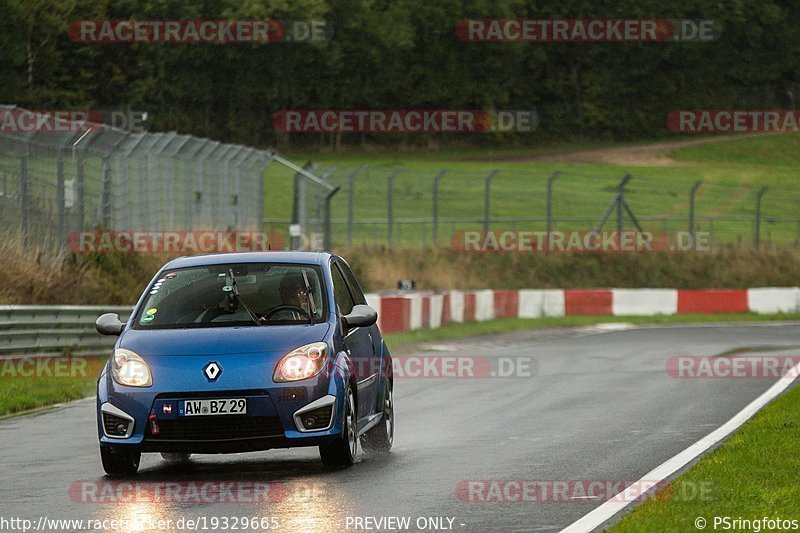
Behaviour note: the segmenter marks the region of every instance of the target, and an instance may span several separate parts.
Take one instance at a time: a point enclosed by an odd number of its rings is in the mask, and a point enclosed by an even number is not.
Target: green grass
[[[799,519],[797,504],[800,499],[800,486],[797,482],[797,473],[800,468],[800,457],[797,453],[797,445],[800,440],[800,388],[794,387],[759,412],[721,446],[704,457],[693,467],[651,499],[645,502],[609,530],[615,533],[647,531],[697,531],[693,523],[698,516],[706,519],[706,531],[723,530],[721,524],[714,528],[714,516],[758,520],[764,518]],[[706,496],[701,498],[674,497],[678,494],[694,494],[695,487],[709,487]],[[729,531],[743,530],[735,527]]]
[[[748,138],[735,139],[698,145],[673,151],[671,155],[676,160],[727,164],[732,166],[739,165],[765,165],[773,167],[782,166],[800,166],[800,135],[782,134],[771,134]]]
[[[100,371],[107,358],[92,357],[85,359],[86,363],[84,371],[76,372],[74,376],[54,377],[22,377],[19,372],[27,373],[30,367],[18,367],[14,370],[7,366],[0,365],[0,417],[36,409],[55,404],[83,398],[94,394],[97,381]]]
[[[328,179],[342,187],[333,199],[333,218],[344,219],[347,213],[348,174],[362,162],[369,166],[357,177],[354,197],[355,243],[384,243],[387,233],[385,224],[357,223],[369,219],[385,220],[387,215],[387,175],[396,168],[404,168],[395,181],[394,216],[396,220],[394,245],[423,246],[432,241],[432,182],[439,169],[449,170],[440,183],[440,239],[447,243],[455,230],[481,228],[481,222],[462,222],[445,220],[463,218],[481,219],[484,208],[484,179],[493,169],[499,169],[491,187],[491,213],[493,218],[545,217],[546,208],[546,179],[555,170],[562,171],[554,187],[554,213],[557,229],[588,229],[598,221],[614,195],[615,186],[623,175],[630,173],[634,176],[627,189],[626,200],[647,230],[686,231],[690,190],[697,179],[705,181],[697,195],[696,208],[698,217],[748,217],[744,220],[718,220],[714,223],[698,218],[698,230],[713,232],[714,242],[751,242],[757,189],[763,185],[771,187],[763,201],[762,210],[765,217],[796,217],[800,194],[796,182],[800,167],[800,135],[770,135],[759,137],[720,141],[675,151],[679,164],[641,167],[599,164],[549,163],[519,160],[527,154],[542,153],[536,150],[468,151],[461,149],[437,152],[289,154],[293,160],[303,162],[310,159],[325,167],[337,169]],[[265,218],[289,217],[291,210],[291,172],[272,165],[267,172]],[[766,221],[763,225],[762,239],[785,244],[800,241],[800,227],[796,221]],[[493,221],[493,229],[516,227],[544,229],[544,221],[527,222]],[[342,223],[333,226],[334,245],[346,243],[346,226]],[[398,219],[425,219],[426,223],[400,223]],[[648,221],[647,217],[671,217],[668,221]],[[286,223],[273,225],[274,229],[286,231]],[[560,145],[552,151],[564,151]]]

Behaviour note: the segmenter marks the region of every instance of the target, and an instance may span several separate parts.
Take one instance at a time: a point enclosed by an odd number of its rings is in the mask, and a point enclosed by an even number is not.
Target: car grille
[[[152,435],[151,430],[148,424],[146,439],[153,441],[171,441],[194,442],[258,438],[285,436],[279,417],[275,416],[260,417],[256,416],[228,416],[210,416],[184,417],[173,420],[158,420],[159,430],[158,435]]]

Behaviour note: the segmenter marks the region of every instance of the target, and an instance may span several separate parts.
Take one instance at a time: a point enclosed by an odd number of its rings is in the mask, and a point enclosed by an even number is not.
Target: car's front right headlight
[[[289,382],[303,380],[318,375],[323,369],[327,361],[328,345],[324,342],[314,342],[295,349],[290,352],[280,360],[274,372],[273,379],[276,382]]]
[[[152,385],[152,375],[148,365],[139,355],[129,350],[123,349],[115,349],[111,362],[111,368],[114,381],[121,385],[133,387],[148,387]]]

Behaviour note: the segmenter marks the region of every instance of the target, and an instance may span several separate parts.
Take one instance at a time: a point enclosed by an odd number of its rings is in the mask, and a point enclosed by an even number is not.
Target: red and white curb
[[[452,322],[483,321],[498,318],[531,318],[582,315],[605,316],[643,316],[689,314],[736,313],[752,312],[761,314],[782,313],[800,313],[800,287],[783,288],[711,289],[690,290],[676,289],[545,289],[450,291],[400,294],[366,294],[367,302],[378,312],[380,328],[386,333],[426,328],[437,328]]]

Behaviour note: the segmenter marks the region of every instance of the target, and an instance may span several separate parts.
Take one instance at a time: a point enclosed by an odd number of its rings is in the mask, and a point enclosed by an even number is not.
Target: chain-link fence
[[[508,168],[501,164],[479,170],[460,164],[435,170],[350,164],[326,171],[326,178],[342,189],[332,200],[331,240],[334,246],[363,244],[402,247],[450,246],[459,232],[474,230],[588,231],[596,229],[605,218],[604,230],[616,231],[621,223],[625,230],[636,229],[636,224],[646,231],[673,236],[679,234],[701,236],[707,245],[734,244],[751,247],[768,244],[800,245],[800,188],[772,186],[762,194],[762,185],[715,177],[699,180],[689,174],[678,180],[671,173],[666,180],[656,168],[650,176],[634,175],[619,189],[623,176],[611,166],[584,173],[575,170],[561,171],[536,166]],[[265,224],[276,229],[287,226],[290,219],[266,217]],[[620,191],[627,209],[617,209],[616,199]],[[771,181],[791,183],[792,177],[788,175]]]
[[[331,246],[331,220],[332,216],[331,205],[334,195],[339,191],[339,187],[329,183],[325,180],[335,171],[335,168],[322,168],[310,161],[301,168],[295,168],[296,172],[293,177],[292,193],[292,211],[291,224],[289,228],[289,241],[291,249],[320,249],[329,250]]]
[[[274,230],[283,248],[329,249],[333,246],[371,244],[398,247],[449,246],[460,232],[478,230],[591,231],[604,222],[603,230],[634,229],[665,233],[703,233],[709,245],[732,243],[756,247],[766,244],[800,244],[800,190],[789,186],[795,178],[791,175],[772,176],[770,188],[721,177],[676,179],[673,175],[632,175],[622,184],[619,171],[609,166],[583,173],[574,169],[561,172],[543,165],[482,167],[454,162],[451,167],[432,170],[427,166],[346,165],[322,168],[311,162],[299,167],[274,152],[173,133],[128,132],[103,125],[70,121],[9,106],[0,106],[0,232],[44,247],[60,249],[74,232],[99,229],[113,231],[215,231]]]
[[[60,249],[74,232],[98,229],[112,231],[152,231],[261,230],[264,213],[264,175],[266,167],[277,160],[284,169],[295,170],[295,166],[272,151],[214,141],[175,133],[130,132],[99,124],[60,118],[54,114],[33,112],[11,106],[0,106],[0,219],[7,238],[21,236],[24,244],[34,244],[51,249]],[[309,194],[335,188],[313,174],[302,170]],[[303,217],[313,228],[322,227],[325,214],[315,204],[306,211],[314,214]]]

